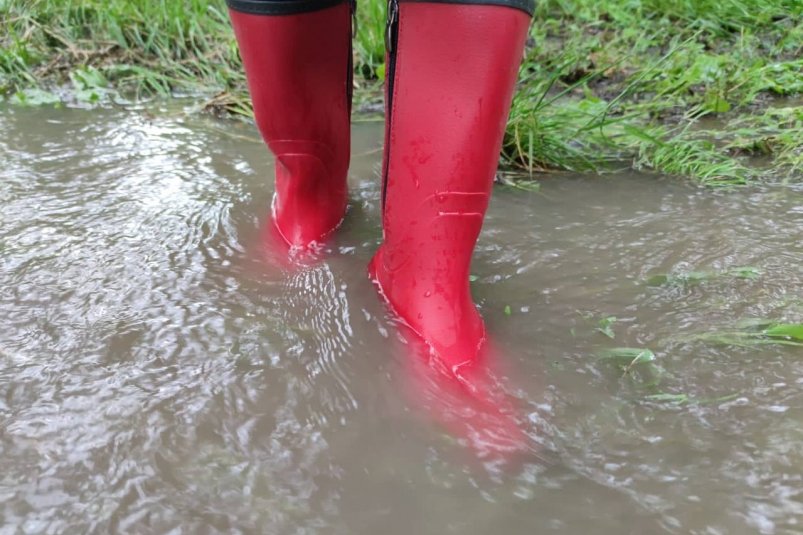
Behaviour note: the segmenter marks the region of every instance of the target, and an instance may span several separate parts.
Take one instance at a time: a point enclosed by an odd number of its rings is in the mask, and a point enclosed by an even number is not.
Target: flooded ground
[[[13,109],[0,111],[0,359],[0,533],[122,532],[141,533],[549,533],[800,533],[803,525],[803,348],[773,344],[722,345],[722,335],[752,320],[803,321],[803,187],[782,186],[711,192],[677,180],[641,175],[547,178],[538,193],[497,186],[473,267],[475,294],[504,361],[511,392],[522,408],[521,423],[539,452],[508,466],[483,462],[410,399],[403,353],[396,350],[394,326],[366,276],[365,267],[380,239],[378,173],[382,124],[355,124],[350,213],[324,262],[291,272],[281,268],[261,243],[260,231],[272,192],[269,157],[251,126],[184,116],[179,112]],[[622,346],[651,349],[656,361],[623,366],[597,356],[599,351]]]

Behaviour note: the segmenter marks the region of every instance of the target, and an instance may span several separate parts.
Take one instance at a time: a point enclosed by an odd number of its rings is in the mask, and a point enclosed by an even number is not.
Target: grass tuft
[[[538,4],[503,147],[503,164],[534,174],[558,169],[598,172],[629,166],[689,178],[709,186],[738,185],[758,180],[799,181],[803,176],[803,108],[798,97],[803,91],[803,2],[794,0],[541,0]],[[131,98],[183,95],[206,95],[208,111],[245,116],[252,114],[242,71],[224,0],[0,0],[0,96],[22,105],[48,105],[61,100],[65,86],[81,102],[103,104],[119,95]],[[356,98],[373,103],[379,99],[384,71],[384,0],[360,0],[355,45]]]

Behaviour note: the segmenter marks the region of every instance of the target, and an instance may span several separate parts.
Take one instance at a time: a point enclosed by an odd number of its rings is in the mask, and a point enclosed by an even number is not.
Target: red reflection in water
[[[408,327],[400,324],[399,329],[405,342],[403,346],[407,391],[413,405],[444,428],[483,461],[500,461],[506,463],[524,460],[538,456],[537,444],[525,432],[526,418],[518,400],[508,393],[509,389],[501,381],[500,359],[492,343],[486,342],[477,359],[470,364],[462,366],[455,372],[449,370],[433,352],[429,346]]]
[[[305,247],[290,246],[277,227],[272,217],[268,217],[262,222],[260,227],[258,248],[259,253],[267,264],[278,267],[287,272],[295,272],[300,269],[312,266],[323,260],[325,256],[324,244],[312,243]]]

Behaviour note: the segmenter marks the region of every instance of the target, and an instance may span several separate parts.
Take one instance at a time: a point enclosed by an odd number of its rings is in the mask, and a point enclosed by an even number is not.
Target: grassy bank
[[[803,5],[797,0],[543,0],[538,6],[507,131],[503,156],[507,165],[535,172],[560,170],[605,171],[626,165],[692,178],[711,185],[736,184],[754,180],[803,180]],[[0,37],[0,92],[9,103],[35,105],[68,99],[90,103],[129,97],[174,94],[209,95],[207,110],[247,116],[250,112],[240,65],[223,0],[0,0],[0,26],[9,30]],[[355,52],[358,108],[370,108],[380,99],[384,41],[384,2],[361,0]]]

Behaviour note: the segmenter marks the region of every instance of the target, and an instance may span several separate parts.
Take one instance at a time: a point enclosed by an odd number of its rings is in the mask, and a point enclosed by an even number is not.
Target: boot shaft
[[[528,3],[517,0],[501,0],[505,5],[488,4],[405,1],[391,0],[388,21],[387,93],[385,150],[383,161],[383,226],[389,254],[394,243],[408,239],[409,233],[438,236],[435,227],[441,227],[443,232],[462,235],[460,247],[450,246],[449,255],[470,256],[488,204],[522,52],[529,24]],[[459,231],[448,231],[451,226],[460,227]]]
[[[276,158],[275,171],[276,192],[272,207],[272,221],[282,238],[290,246],[303,248],[314,247],[338,226],[344,215],[347,201],[346,178],[350,154],[350,117],[352,93],[352,50],[351,43],[353,4],[343,0],[228,0],[231,18],[243,63],[254,110],[255,121],[264,140]]]
[[[471,257],[486,211],[529,22],[529,14],[517,5],[405,1],[391,0],[388,24],[386,135],[383,168],[383,219],[384,241],[371,264],[371,272],[393,309],[427,343],[448,369],[453,370],[475,360],[485,340],[485,328],[470,296],[469,275]]]
[[[256,123],[266,141],[306,140],[332,145],[348,135],[352,95],[352,56],[351,52],[352,4],[344,0],[305,0],[277,1],[229,0],[230,15],[238,44],[253,105]]]

